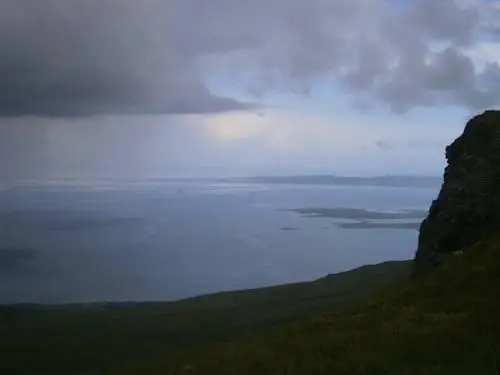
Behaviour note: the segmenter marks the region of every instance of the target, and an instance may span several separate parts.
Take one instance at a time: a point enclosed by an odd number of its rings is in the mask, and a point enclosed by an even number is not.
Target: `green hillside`
[[[168,353],[173,356],[178,350],[240,337],[298,319],[302,319],[349,306],[357,306],[370,295],[392,284],[408,279],[411,271],[411,261],[401,261],[361,267],[351,271],[330,275],[312,282],[298,283],[252,290],[220,293],[168,303],[163,302],[112,304],[101,303],[80,305],[50,306],[21,306],[0,308],[0,374],[61,374],[88,373],[100,368],[113,368],[151,359]]]
[[[369,305],[348,311],[330,313],[314,319],[304,319],[293,324],[274,329],[254,337],[187,352],[174,358],[167,356],[139,367],[112,372],[116,374],[160,374],[253,375],[257,374],[318,375],[322,374],[351,375],[381,375],[402,374],[443,375],[500,374],[500,235],[479,242],[468,251],[458,256],[433,273],[413,283],[397,287],[373,300]]]

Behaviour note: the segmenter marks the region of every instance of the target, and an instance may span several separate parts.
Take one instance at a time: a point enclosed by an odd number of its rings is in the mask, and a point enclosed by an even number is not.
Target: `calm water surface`
[[[392,212],[403,209],[427,209],[438,188],[413,188],[221,184],[195,182],[189,183],[167,183],[150,187],[114,189],[19,189],[0,192],[0,302],[34,302],[55,303],[80,301],[167,300],[224,290],[259,287],[274,284],[312,279],[365,264],[412,257],[416,246],[417,231],[413,229],[346,229],[336,226],[336,219],[325,217],[306,217],[290,210],[301,208],[333,208],[340,207]]]

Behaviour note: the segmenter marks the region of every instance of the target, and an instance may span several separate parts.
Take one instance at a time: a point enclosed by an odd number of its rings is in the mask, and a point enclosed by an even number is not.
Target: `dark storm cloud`
[[[93,0],[62,1],[58,0],[0,0],[0,116],[32,115],[65,116],[105,114],[150,113],[204,113],[246,108],[246,105],[231,99],[214,96],[206,88],[197,69],[197,56],[190,51],[182,33],[177,33],[175,19],[178,14],[172,13],[167,1]]]
[[[471,46],[478,36],[495,38],[499,17],[482,1],[425,0],[394,2],[382,0],[140,0],[0,0],[0,116],[27,115],[71,116],[105,114],[206,113],[248,108],[252,105],[213,95],[203,81],[212,72],[255,73],[250,88],[304,88],[315,78],[333,78],[351,93],[388,104],[396,111],[404,111],[416,106],[447,103],[477,108],[497,104],[500,98],[500,69],[496,63],[479,72],[463,49]],[[437,51],[435,45],[445,45]]]

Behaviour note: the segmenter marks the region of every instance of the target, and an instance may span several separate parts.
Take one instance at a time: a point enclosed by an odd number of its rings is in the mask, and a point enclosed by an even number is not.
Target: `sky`
[[[500,1],[468,0],[117,0],[0,0],[0,184],[59,179],[93,180],[105,178],[119,179],[298,174],[332,174],[355,175],[408,174],[441,175],[445,164],[443,148],[459,135],[470,116],[500,106]]]

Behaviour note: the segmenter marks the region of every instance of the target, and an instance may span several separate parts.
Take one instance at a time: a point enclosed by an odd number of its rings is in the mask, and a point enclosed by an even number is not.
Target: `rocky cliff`
[[[446,157],[448,164],[445,170],[443,183],[437,199],[432,202],[427,218],[421,223],[418,243],[418,247],[414,261],[413,276],[417,277],[437,267],[449,257],[455,255],[459,255],[467,248],[484,236],[500,228],[500,111],[487,111],[468,121],[463,134],[446,148]]]

